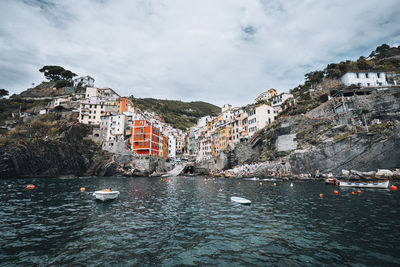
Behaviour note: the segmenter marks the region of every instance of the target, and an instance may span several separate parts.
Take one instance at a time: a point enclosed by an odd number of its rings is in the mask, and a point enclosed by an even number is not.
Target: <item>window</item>
[[[138,139],[138,134],[136,134],[136,139]]]
[[[270,110],[269,109],[267,113],[270,114]]]
[[[91,119],[91,116],[89,116],[89,119]]]
[[[147,146],[147,142],[144,142],[144,146]]]
[[[369,78],[369,74],[367,73],[365,73],[365,77],[368,78]]]
[[[141,127],[141,133],[145,132],[144,131],[143,127],[142,129]]]
[[[140,121],[140,125],[143,125],[143,121]]]
[[[356,78],[359,78],[359,73],[356,73]]]
[[[97,118],[95,117],[97,116],[93,116],[93,119]]]
[[[380,78],[380,73],[377,73],[377,78]]]

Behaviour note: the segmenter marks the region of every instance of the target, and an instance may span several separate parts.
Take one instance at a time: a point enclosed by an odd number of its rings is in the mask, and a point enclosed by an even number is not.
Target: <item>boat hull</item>
[[[250,205],[251,203],[251,201],[247,199],[239,197],[231,197],[231,201],[246,205]]]
[[[344,187],[354,187],[373,188],[388,188],[389,184],[389,181],[381,182],[372,182],[374,183],[368,182],[353,182],[339,181],[339,186]]]
[[[105,202],[104,201],[114,200],[119,196],[120,192],[118,191],[105,192],[103,191],[95,191],[93,194],[97,200]]]

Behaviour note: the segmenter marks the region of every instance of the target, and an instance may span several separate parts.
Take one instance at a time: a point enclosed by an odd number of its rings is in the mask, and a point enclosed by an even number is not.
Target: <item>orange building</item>
[[[129,98],[125,97],[120,97],[122,98],[118,98],[116,102],[117,102],[117,111],[120,115],[121,114],[124,112],[128,111],[128,108],[130,104],[129,102]]]
[[[162,156],[163,158],[167,158],[168,156],[168,137],[166,136],[161,137],[163,138],[162,151]]]
[[[132,151],[140,155],[144,155],[161,156],[161,148],[160,144],[162,136],[160,132],[160,129],[150,122],[146,120],[135,120],[131,128],[131,135],[130,139],[131,147]]]

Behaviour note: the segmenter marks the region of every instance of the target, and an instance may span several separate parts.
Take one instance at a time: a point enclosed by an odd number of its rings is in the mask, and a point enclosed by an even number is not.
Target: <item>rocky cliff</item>
[[[90,130],[86,125],[75,124],[67,128],[59,138],[50,139],[42,138],[25,138],[16,140],[10,139],[0,144],[0,178],[37,177],[43,177],[97,175],[105,176],[114,174],[117,166],[113,162],[111,154],[104,152],[90,140],[85,140],[84,137]]]

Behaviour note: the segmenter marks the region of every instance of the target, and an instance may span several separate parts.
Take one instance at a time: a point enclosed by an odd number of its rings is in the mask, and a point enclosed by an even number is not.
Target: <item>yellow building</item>
[[[231,135],[230,133],[231,129],[231,126],[227,125],[224,125],[219,131],[219,151],[222,151],[227,149],[228,148]]]

